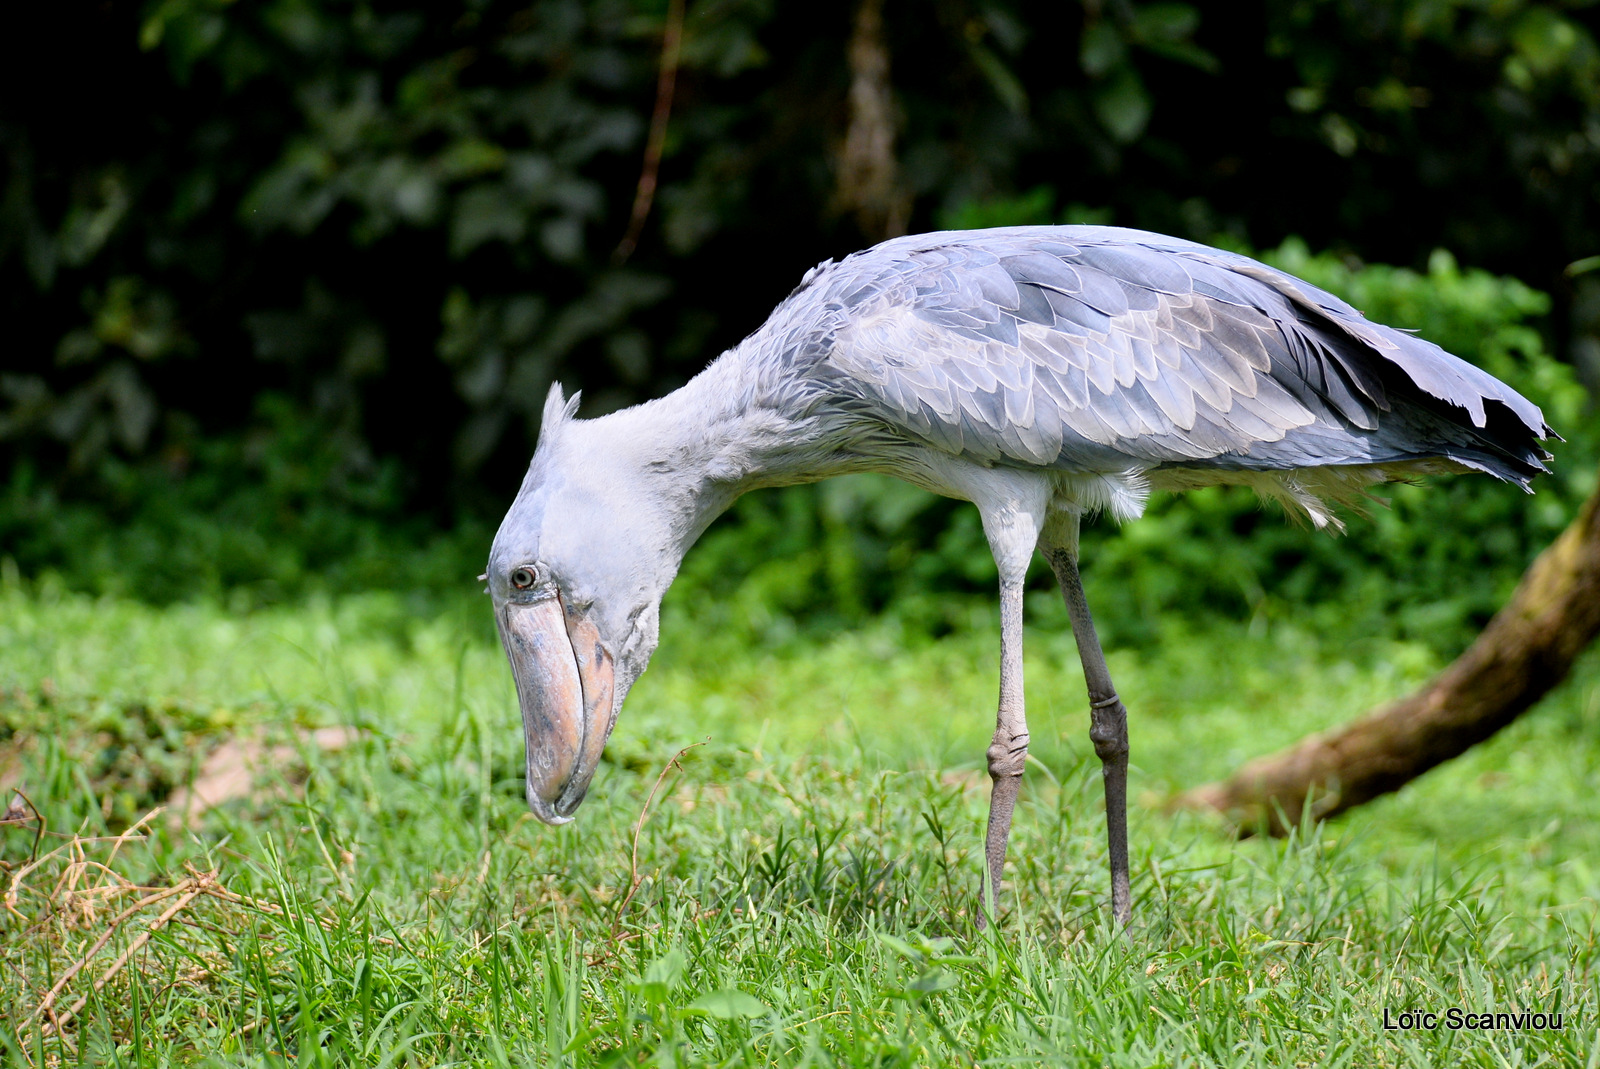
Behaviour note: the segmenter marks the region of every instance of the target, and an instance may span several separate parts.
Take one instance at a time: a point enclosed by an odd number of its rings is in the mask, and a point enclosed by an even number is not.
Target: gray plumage
[[[994,784],[986,846],[986,906],[994,907],[1028,738],[1022,690],[1022,592],[1028,564],[1036,550],[1053,566],[1068,606],[1091,700],[1092,738],[1105,772],[1114,915],[1122,922],[1131,914],[1125,828],[1126,714],[1111,684],[1077,573],[1080,517],[1102,508],[1125,520],[1139,515],[1149,490],[1242,483],[1321,524],[1338,523],[1329,503],[1357,500],[1371,483],[1436,471],[1480,470],[1526,488],[1550,457],[1539,443],[1552,435],[1538,408],[1493,377],[1415,336],[1370,322],[1335,296],[1245,257],[1146,232],[1098,227],[1025,227],[902,237],[813,270],[757,331],[669,396],[593,420],[573,419],[575,403],[553,387],[530,470],[495,539],[486,576],[524,715],[529,806],[548,823],[566,822],[582,801],[625,696],[656,648],[659,604],[690,544],[742,492],[862,470],[882,471],[977,505],[1000,575],[1002,669],[996,731],[986,757]]]
[[[1535,441],[1549,432],[1538,409],[1500,381],[1420,338],[1370,322],[1339,298],[1245,257],[1146,232],[1100,227],[1022,227],[988,231],[921,235],[891,241],[814,271],[740,351],[785,365],[798,396],[872,420],[930,446],[986,463],[1100,473],[1169,467],[1269,471],[1343,464],[1386,465],[1439,457],[1525,485],[1548,458]]]

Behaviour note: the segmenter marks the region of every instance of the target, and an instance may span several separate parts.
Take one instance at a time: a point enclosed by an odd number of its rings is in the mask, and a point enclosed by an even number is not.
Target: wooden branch
[[[645,154],[626,233],[613,252],[612,260],[614,265],[624,264],[635,250],[654,199],[673,101],[680,58],[685,12],[685,0],[669,0],[659,67],[656,99],[647,138]]]
[[[1420,690],[1335,731],[1312,736],[1285,750],[1247,763],[1228,780],[1195,788],[1176,798],[1173,806],[1217,810],[1238,823],[1243,834],[1259,830],[1281,835],[1308,810],[1316,818],[1328,817],[1390,792],[1489,737],[1521,715],[1565,678],[1578,654],[1600,633],[1600,492],[1596,490],[1567,529],[1530,565],[1508,603],[1496,614],[1475,642],[1455,661]]]

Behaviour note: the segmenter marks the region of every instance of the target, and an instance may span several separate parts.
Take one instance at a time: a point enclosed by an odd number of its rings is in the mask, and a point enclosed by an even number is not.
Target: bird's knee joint
[[[1095,725],[1091,728],[1090,736],[1096,754],[1104,763],[1127,757],[1129,746],[1124,733],[1109,725]]]
[[[991,778],[998,779],[1009,776],[1014,777],[1022,775],[1026,760],[1029,737],[1027,733],[1005,739],[996,739],[987,750],[987,758],[988,770]]]

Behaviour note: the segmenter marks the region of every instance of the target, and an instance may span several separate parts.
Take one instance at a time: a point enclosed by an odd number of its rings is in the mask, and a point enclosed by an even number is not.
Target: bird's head
[[[668,513],[651,498],[651,479],[635,464],[629,442],[612,440],[622,428],[612,418],[573,420],[577,396],[567,403],[557,385],[547,401],[538,446],[523,483],[493,542],[486,577],[499,633],[515,679],[526,737],[526,797],[534,814],[548,824],[566,823],[583,800],[627,691],[645,667],[658,642],[659,603],[681,560]]]

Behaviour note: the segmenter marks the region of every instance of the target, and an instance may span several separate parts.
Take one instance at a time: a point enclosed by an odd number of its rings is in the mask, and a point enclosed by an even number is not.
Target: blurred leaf
[[[1167,59],[1182,63],[1204,72],[1213,74],[1221,72],[1221,61],[1213,54],[1188,40],[1172,41],[1158,38],[1140,43],[1146,50]]]
[[[1323,134],[1330,148],[1339,156],[1352,157],[1360,146],[1359,131],[1345,116],[1329,112],[1322,117],[1321,127]]]
[[[1132,34],[1141,41],[1177,43],[1191,37],[1200,24],[1199,11],[1191,5],[1180,3],[1156,3],[1134,8]]]
[[[769,1013],[769,1008],[758,1000],[735,987],[727,987],[698,997],[686,1008],[692,1012],[696,1011],[720,1020],[729,1020],[762,1017]]]
[[[1104,20],[1094,20],[1085,28],[1080,45],[1080,62],[1084,72],[1095,78],[1104,77],[1125,60],[1126,51],[1122,36],[1113,24]]]
[[[457,199],[451,224],[450,249],[453,257],[462,258],[482,244],[496,240],[515,243],[522,239],[527,230],[527,216],[522,204],[512,197],[505,186],[499,183],[481,183],[468,189]]]
[[[681,983],[686,964],[685,956],[679,948],[674,947],[647,966],[643,979],[633,985],[634,990],[648,1003],[654,1006],[662,1006],[666,1004],[673,989]]]
[[[57,247],[63,262],[69,266],[83,266],[99,252],[127,212],[132,202],[123,180],[115,171],[108,171],[95,185],[95,201],[75,203],[69,210],[62,224]]]
[[[1323,103],[1323,91],[1317,87],[1301,86],[1288,90],[1286,94],[1286,101],[1293,110],[1303,113],[1315,112]]]
[[[442,177],[448,180],[475,177],[504,169],[508,160],[508,154],[502,146],[480,139],[472,138],[454,142],[437,158],[436,165]]]
[[[1112,76],[1095,90],[1094,107],[1095,113],[1110,134],[1118,141],[1126,143],[1136,140],[1144,131],[1152,112],[1152,102],[1137,72],[1130,66],[1125,65],[1118,68]]]
[[[1519,55],[1535,75],[1547,76],[1562,66],[1580,43],[1581,33],[1578,27],[1549,7],[1541,6],[1529,6],[1515,24],[1510,36]]]
[[[1026,112],[1028,105],[1027,91],[1003,60],[979,40],[969,40],[967,48],[974,64],[978,68],[1001,103],[1011,112],[1019,115]]]
[[[907,984],[907,990],[919,994],[929,994],[952,989],[959,985],[959,977],[945,969],[931,969]]]

